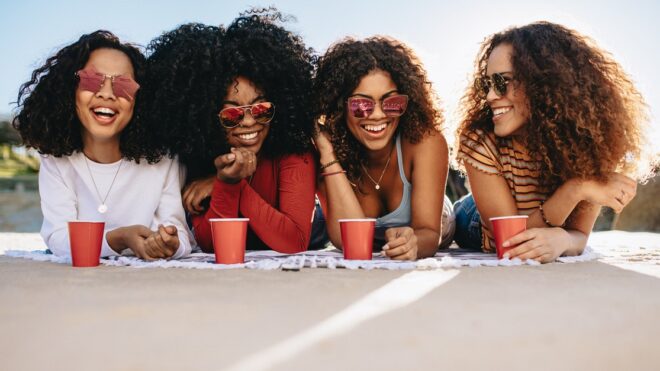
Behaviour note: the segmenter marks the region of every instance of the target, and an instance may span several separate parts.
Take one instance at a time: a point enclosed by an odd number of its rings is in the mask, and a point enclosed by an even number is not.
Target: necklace
[[[377,181],[374,180],[371,176],[366,168],[365,168],[363,164],[361,164],[362,167],[365,173],[372,183],[374,183],[374,187],[376,190],[380,190],[380,184],[387,169],[391,159],[391,155],[394,148],[394,146],[393,146],[389,153],[388,158],[381,174]]]
[[[83,154],[88,171],[93,183],[98,197],[101,202],[97,209],[99,213],[103,214],[107,212],[108,208],[106,204],[106,201],[112,188],[117,177],[119,171],[123,163],[123,157],[120,161],[120,163],[114,176],[110,186],[104,198],[101,197],[100,193],[96,184],[89,165],[89,161],[85,155]]]

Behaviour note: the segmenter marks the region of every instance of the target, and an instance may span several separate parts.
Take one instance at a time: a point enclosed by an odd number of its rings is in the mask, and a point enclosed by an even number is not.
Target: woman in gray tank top
[[[383,37],[373,37],[365,40],[346,39],[330,47],[328,51],[319,61],[314,90],[320,129],[314,140],[319,153],[321,174],[318,193],[325,216],[328,235],[334,246],[342,247],[338,220],[345,218],[376,218],[375,247],[382,248],[383,254],[393,259],[415,259],[434,255],[440,245],[450,244],[453,231],[453,219],[450,202],[443,197],[448,171],[448,149],[446,140],[439,129],[444,120],[423,67],[410,48],[398,41]]]

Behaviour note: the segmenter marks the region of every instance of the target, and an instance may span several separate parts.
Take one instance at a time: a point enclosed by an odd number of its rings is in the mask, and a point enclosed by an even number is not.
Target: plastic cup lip
[[[376,222],[376,219],[374,218],[347,218],[343,219],[338,219],[339,224],[340,223],[345,222]]]
[[[244,221],[248,221],[251,219],[247,218],[213,218],[209,219],[209,222],[227,222]]]
[[[106,223],[103,221],[98,221],[80,220],[71,220],[66,223],[90,223],[97,224]]]
[[[526,215],[515,215],[513,216],[507,216],[493,217],[488,219],[491,221],[491,222],[496,220],[513,219],[526,219],[530,216]]]

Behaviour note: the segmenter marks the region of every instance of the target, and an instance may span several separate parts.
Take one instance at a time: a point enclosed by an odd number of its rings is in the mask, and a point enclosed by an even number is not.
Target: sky
[[[457,123],[456,105],[466,86],[479,45],[485,37],[506,28],[543,20],[559,23],[589,36],[613,55],[635,82],[650,107],[652,126],[656,128],[660,109],[660,75],[657,71],[660,60],[660,1],[579,1],[575,0],[515,1],[474,0],[458,1],[387,0],[375,1],[337,0],[317,2],[308,0],[234,1],[211,1],[191,0],[171,2],[165,0],[155,1],[118,0],[97,6],[91,1],[9,0],[0,3],[0,47],[3,52],[0,61],[0,116],[9,115],[15,110],[15,101],[19,86],[28,79],[31,71],[43,63],[47,57],[84,34],[99,29],[109,29],[123,40],[145,45],[153,38],[184,23],[197,22],[215,25],[228,24],[241,12],[252,6],[276,5],[283,13],[296,17],[286,27],[302,36],[308,46],[322,53],[334,42],[346,36],[365,37],[381,33],[402,40],[415,50],[424,64],[446,111],[447,124],[450,128]]]

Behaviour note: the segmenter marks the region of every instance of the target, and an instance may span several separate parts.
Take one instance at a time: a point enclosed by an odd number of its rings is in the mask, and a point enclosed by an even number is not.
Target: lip
[[[513,106],[501,106],[499,107],[493,107],[492,106],[491,111],[494,111],[501,108],[508,108],[510,109],[506,112],[502,114],[497,115],[493,114],[493,118],[492,119],[494,123],[499,121],[503,119],[503,117],[507,115],[513,111]]]
[[[388,131],[389,128],[391,124],[390,120],[385,122],[377,123],[362,124],[361,123],[360,128],[365,135],[369,138],[374,139],[380,139],[384,137]],[[380,131],[376,132],[372,131],[366,129],[365,126],[370,125],[376,126],[381,125],[385,124],[385,128]]]
[[[262,130],[257,130],[255,131],[250,131],[238,133],[233,133],[232,135],[237,141],[237,142],[241,144],[241,146],[248,147],[256,144],[259,142],[261,135],[260,135]],[[250,139],[245,139],[240,137],[240,135],[253,134],[255,133],[257,134],[254,138]]]
[[[99,124],[104,125],[109,125],[113,123],[118,119],[119,113],[117,109],[106,106],[95,106],[90,109],[90,112],[92,116]],[[96,114],[94,111],[95,110],[103,107],[112,109],[115,113],[112,117],[108,117]]]

